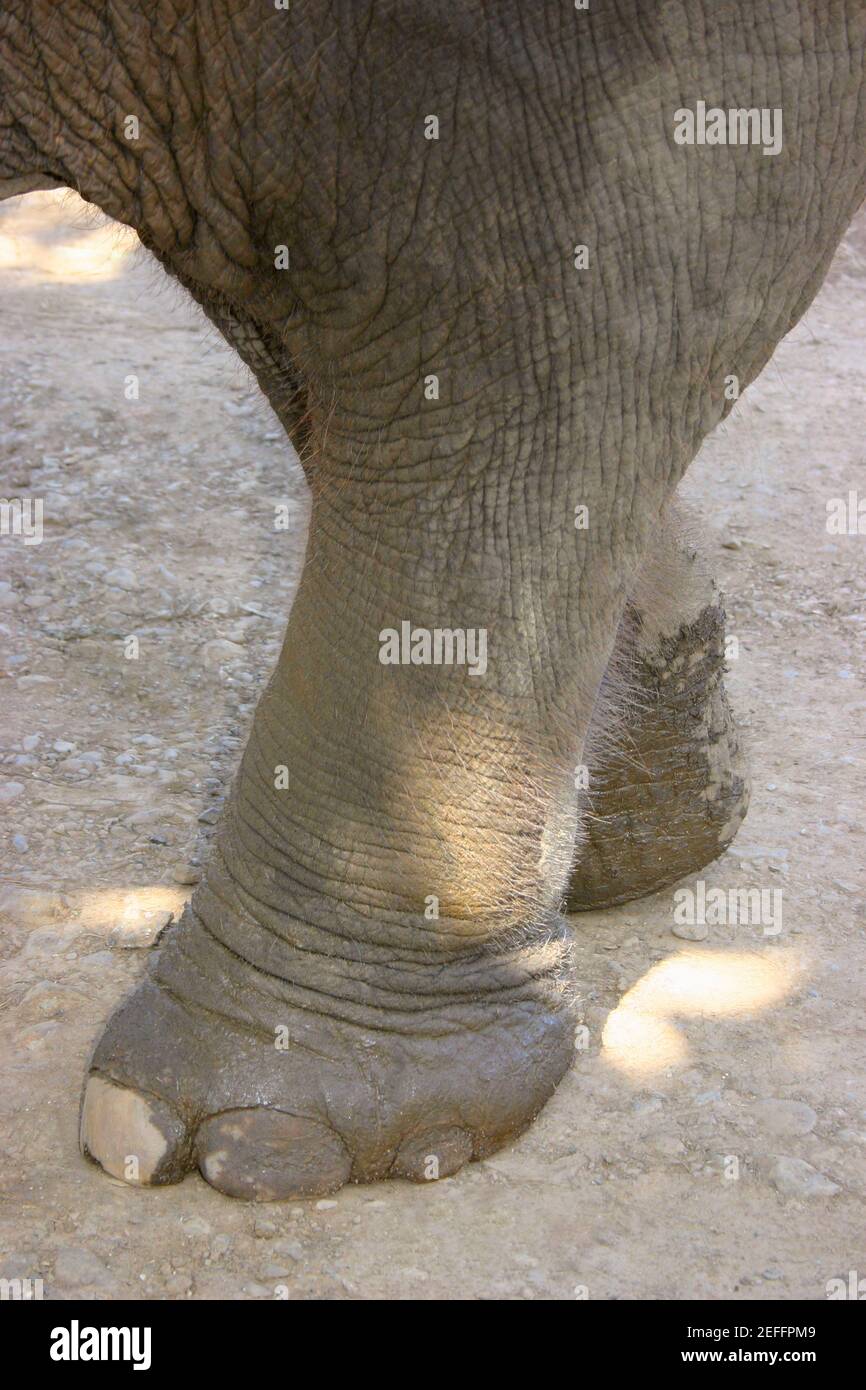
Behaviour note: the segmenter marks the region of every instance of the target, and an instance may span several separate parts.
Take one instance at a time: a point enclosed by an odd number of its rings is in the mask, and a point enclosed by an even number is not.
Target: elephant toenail
[[[473,1157],[473,1141],[471,1135],[459,1126],[443,1126],[427,1130],[404,1141],[397,1154],[390,1170],[390,1177],[399,1177],[418,1182],[430,1181],[449,1176],[457,1171]]]
[[[80,1145],[82,1152],[101,1165],[110,1175],[132,1184],[151,1185],[177,1181],[190,1168],[187,1127],[171,1108],[160,1100],[93,1074],[87,1080],[81,1111],[80,1128]]]
[[[210,1117],[200,1126],[196,1140],[196,1158],[202,1174],[211,1185],[227,1195],[257,1201],[317,1196],[336,1191],[347,1181],[351,1167],[351,1159],[340,1137],[329,1127],[315,1120],[264,1107],[255,1107],[224,1112]]]

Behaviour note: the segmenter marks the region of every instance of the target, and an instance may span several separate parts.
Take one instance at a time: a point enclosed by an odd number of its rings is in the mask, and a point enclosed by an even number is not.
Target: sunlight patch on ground
[[[652,967],[626,994],[608,1018],[602,1035],[602,1056],[626,1074],[640,1078],[685,1061],[688,1055],[687,1030],[679,1028],[674,1021],[692,1018],[718,1018],[746,1016],[780,1003],[791,991],[796,981],[797,967],[777,953],[706,951],[684,951]]]
[[[140,244],[134,231],[108,219],[68,189],[53,192],[33,193],[10,199],[0,206],[0,269],[18,271],[26,281],[34,283],[89,281],[114,279],[122,271],[125,261]]]
[[[67,896],[72,913],[78,925],[91,932],[104,934],[113,933],[120,939],[125,935],[131,938],[152,931],[156,932],[168,912],[178,919],[191,892],[189,888],[156,885],[143,887],[94,889],[71,893]]]

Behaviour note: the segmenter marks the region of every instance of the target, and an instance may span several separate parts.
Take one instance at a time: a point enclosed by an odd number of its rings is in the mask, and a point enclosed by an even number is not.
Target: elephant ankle
[[[483,1024],[485,1012],[532,1004],[553,1012],[571,1008],[569,926],[560,914],[549,910],[536,921],[489,937],[465,938],[455,946],[455,937],[404,930],[404,938],[395,944],[396,922],[383,931],[378,922],[352,914],[346,906],[306,898],[302,915],[259,907],[254,916],[252,902],[229,901],[216,874],[207,872],[178,926],[165,935],[154,971],[156,982],[193,1006],[222,1014],[240,1026],[272,1030],[275,1003],[365,1027],[387,1027],[410,1033],[440,1026],[446,1018],[470,1027]]]

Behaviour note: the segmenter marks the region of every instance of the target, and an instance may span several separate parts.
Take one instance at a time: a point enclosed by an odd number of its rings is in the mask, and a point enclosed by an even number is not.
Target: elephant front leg
[[[467,541],[461,507],[452,531],[401,521],[399,537],[384,521],[317,500],[308,557],[279,665],[256,712],[251,737],[204,875],[180,924],[165,940],[144,982],[112,1018],[93,1055],[82,1107],[81,1147],[112,1175],[140,1183],[172,1182],[196,1165],[211,1184],[230,1195],[267,1199],[323,1194],[346,1183],[392,1176],[423,1180],[447,1175],[522,1131],[547,1100],[573,1056],[573,1025],[565,983],[566,927],[558,912],[572,857],[577,815],[573,770],[583,736],[572,715],[578,699],[588,713],[605,658],[601,643],[581,650],[554,595],[577,584],[570,559],[529,536],[499,545],[480,529]]]

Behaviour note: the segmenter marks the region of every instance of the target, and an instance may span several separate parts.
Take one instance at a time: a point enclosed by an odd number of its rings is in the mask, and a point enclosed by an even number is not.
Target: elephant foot
[[[681,519],[668,516],[660,544],[646,566],[624,618],[590,732],[586,757],[588,776],[584,838],[567,893],[568,912],[611,906],[650,894],[700,870],[724,851],[736,834],[748,809],[750,781],[724,684],[725,615],[721,600],[695,547],[684,534]]]
[[[468,1161],[483,1158],[523,1130],[546,1102],[573,1057],[573,1021],[557,980],[566,945],[562,918],[533,945],[490,959],[479,956],[448,966],[399,962],[359,973],[378,978],[352,997],[328,998],[329,980],[349,965],[332,960],[315,985],[309,961],[299,966],[302,988],[253,969],[221,946],[190,911],[163,948],[150,975],[112,1017],[94,1053],[82,1098],[80,1136],[82,1151],[117,1179],[147,1185],[177,1182],[196,1166],[209,1184],[228,1195],[257,1201],[317,1197],[334,1192],[346,1183],[395,1178],[422,1181],[451,1176]]]

